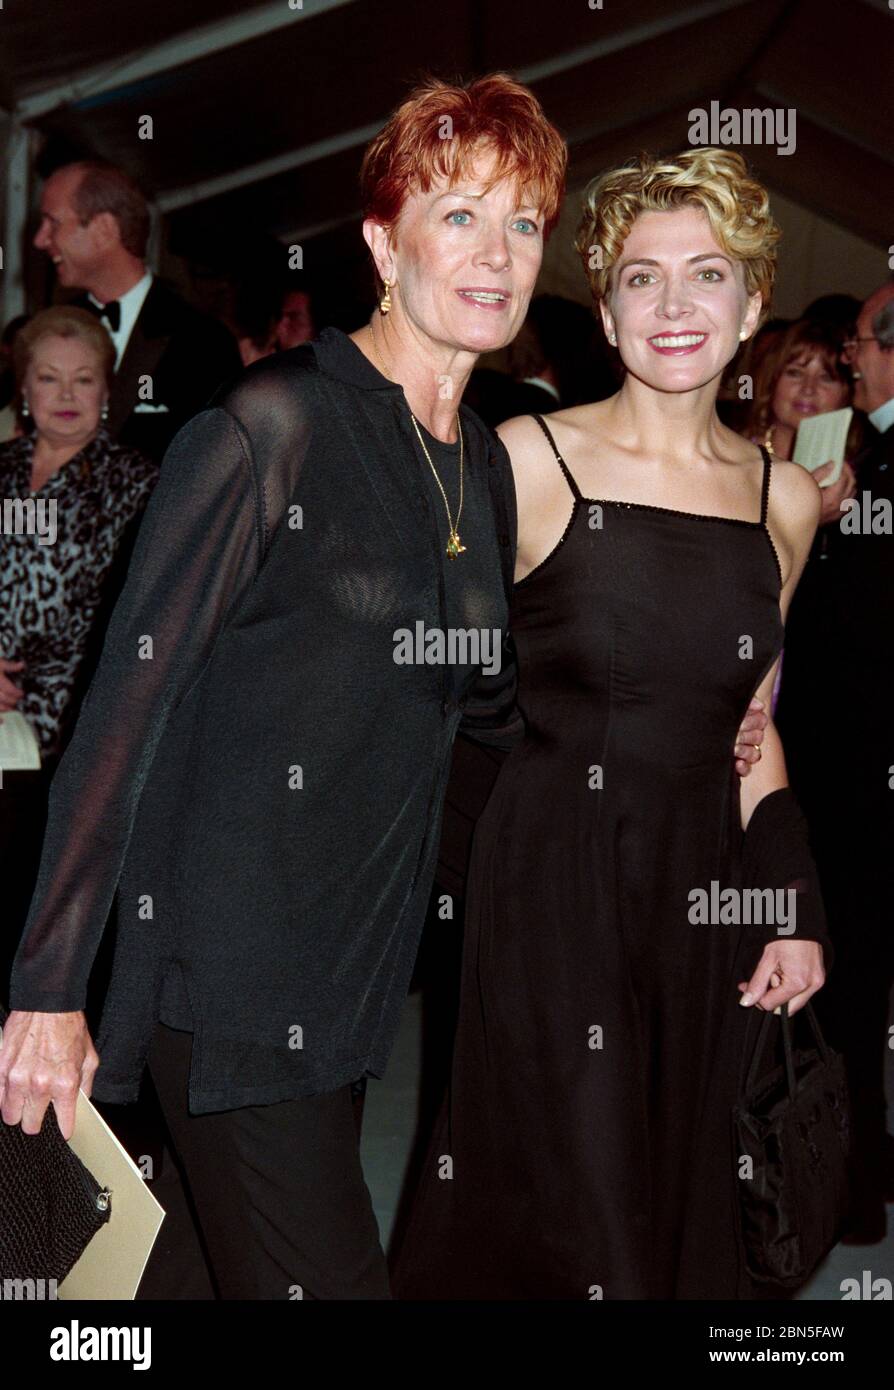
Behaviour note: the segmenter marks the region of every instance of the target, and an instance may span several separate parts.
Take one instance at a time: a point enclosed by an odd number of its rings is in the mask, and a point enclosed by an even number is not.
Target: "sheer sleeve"
[[[478,672],[465,698],[459,732],[468,739],[507,752],[521,740],[524,732],[524,721],[517,703],[517,667],[511,637],[504,641],[501,671],[493,676]]]
[[[37,885],[11,977],[10,1002],[13,1009],[56,1012],[83,1010],[89,976],[116,890],[142,790],[167,719],[201,674],[228,615],[255,577],[262,554],[264,523],[249,437],[239,422],[226,410],[215,406],[202,412],[181,429],[170,444],[140,528],[125,585],[112,613],[102,654],[71,739],[51,786],[47,827]]]
[[[504,760],[524,735],[524,720],[517,703],[517,669],[511,637],[504,641],[502,671],[492,676],[479,672],[463,702],[463,715],[455,742],[444,806],[437,874],[438,883],[457,897],[464,897],[473,836],[477,821],[487,803]]]

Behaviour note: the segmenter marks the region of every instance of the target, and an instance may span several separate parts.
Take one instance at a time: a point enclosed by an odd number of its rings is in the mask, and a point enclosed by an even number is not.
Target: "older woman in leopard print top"
[[[115,445],[102,423],[115,350],[104,328],[85,310],[59,307],[40,312],[20,333],[16,342],[16,372],[23,416],[33,418],[35,429],[0,446],[0,711],[18,709],[34,727],[43,755],[51,758],[61,751],[88,642],[122,538],[144,507],[156,477],[156,467],[137,452]]]
[[[75,307],[55,307],[37,314],[17,336],[14,352],[20,416],[35,428],[0,445],[0,718],[13,709],[24,715],[37,736],[42,762],[40,771],[0,771],[0,915],[0,999],[5,996],[8,967],[26,916],[39,862],[49,784],[67,739],[101,634],[105,606],[111,599],[136,525],[157,476],[157,467],[137,452],[116,446],[102,424],[115,353],[109,334],[89,313]]]

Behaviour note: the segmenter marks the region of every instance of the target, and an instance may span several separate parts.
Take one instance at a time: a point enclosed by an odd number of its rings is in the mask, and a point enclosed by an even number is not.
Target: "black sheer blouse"
[[[114,611],[99,667],[51,789],[49,821],[38,883],[11,980],[11,1008],[42,1011],[82,1010],[97,946],[117,894],[117,928],[112,975],[96,1043],[101,1059],[93,1093],[99,1101],[134,1101],[166,980],[180,972],[195,1035],[189,1097],[193,1114],[317,1093],[385,1069],[411,974],[434,871],[451,746],[460,723],[483,742],[504,743],[515,735],[514,670],[506,629],[515,547],[515,504],[508,455],[499,441],[467,407],[460,408],[466,449],[463,556],[447,559],[437,493],[400,387],[384,379],[346,335],[329,328],[313,343],[255,364],[174,437],[141,527],[126,584]],[[502,641],[500,671],[481,677],[474,666],[395,661],[398,630],[446,631],[457,614],[471,614]],[[446,477],[451,451],[434,456],[435,465]]]

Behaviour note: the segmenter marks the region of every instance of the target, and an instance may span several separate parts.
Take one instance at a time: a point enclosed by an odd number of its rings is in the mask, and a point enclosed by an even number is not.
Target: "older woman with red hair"
[[[481,668],[480,723],[495,722],[512,682],[503,652],[514,555],[515,508],[506,452],[460,398],[479,353],[505,346],[521,326],[562,197],[566,148],[529,91],[499,73],[460,88],[428,81],[402,105],[369,148],[363,165],[364,227],[382,290],[370,323],[350,337],[330,327],[313,342],[256,363],[176,436],[167,453],[86,705],[54,781],[40,877],[14,967],[0,1065],[2,1119],[35,1134],[52,1102],[64,1135],[72,1134],[78,1085],[104,1102],[134,1102],[147,1058],[177,1153],[183,1161],[222,1298],[388,1298],[387,1271],[359,1158],[351,1086],[384,1070],[400,1018],[432,883],[451,746]],[[95,1048],[83,1015],[88,978],[114,896],[118,902],[116,952]]]

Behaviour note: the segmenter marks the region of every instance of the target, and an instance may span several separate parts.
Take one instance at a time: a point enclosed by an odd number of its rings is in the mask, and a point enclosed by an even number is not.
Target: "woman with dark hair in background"
[[[753,399],[742,433],[753,442],[764,446],[774,458],[792,459],[799,424],[804,420],[849,405],[853,398],[853,383],[849,369],[841,359],[842,330],[806,317],[780,330],[760,355],[755,366]],[[811,560],[825,553],[829,528],[841,519],[841,504],[856,493],[856,481],[851,465],[846,459],[836,481],[821,487],[822,500],[819,526],[811,551]],[[854,417],[849,431],[846,453],[853,458],[863,434],[862,419]],[[786,659],[783,654],[772,696],[771,711],[776,709]],[[820,485],[832,473],[836,463],[830,461],[812,474]],[[809,565],[805,587],[810,587]]]
[[[799,424],[805,419],[850,405],[853,398],[853,383],[850,371],[841,358],[843,334],[805,317],[781,332],[760,359],[754,378],[754,396],[742,433],[754,443],[762,444],[775,458],[792,459]],[[849,462],[845,461],[839,479],[833,484],[822,488],[821,526],[840,519],[840,502],[854,494],[856,486],[854,474]],[[851,458],[858,451],[863,431],[861,420],[855,419],[851,426],[846,453]],[[814,476],[819,483],[829,476],[835,464],[830,462],[815,472]]]

